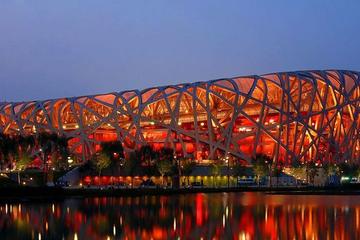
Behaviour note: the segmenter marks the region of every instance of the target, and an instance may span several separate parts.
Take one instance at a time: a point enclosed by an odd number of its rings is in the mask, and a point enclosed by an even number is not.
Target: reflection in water
[[[0,225],[1,239],[148,239],[284,239],[360,239],[360,196],[303,196],[265,195],[261,193],[218,193],[214,194],[190,194],[186,195],[100,198],[73,198],[62,201],[44,202],[0,203]]]

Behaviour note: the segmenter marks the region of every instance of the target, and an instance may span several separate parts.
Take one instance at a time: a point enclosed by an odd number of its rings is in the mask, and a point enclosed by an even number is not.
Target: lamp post
[[[45,167],[46,163],[44,157],[43,149],[41,147],[39,150],[41,159],[42,159],[44,166],[43,167],[45,172],[45,169],[46,165]]]
[[[73,159],[69,156],[68,155],[67,161],[69,165],[70,168],[72,163],[73,163]]]
[[[179,162],[176,155],[175,153],[173,157],[176,165],[177,167],[179,177],[180,175],[180,169]]]
[[[178,178],[177,185],[177,186],[175,187],[180,188],[181,182],[181,170],[179,162],[179,160],[176,155],[176,153],[174,153],[173,158],[175,162],[176,165]]]
[[[305,165],[306,180],[306,183],[309,184],[309,174],[308,165],[308,161],[304,160],[305,161],[301,163],[301,165]]]
[[[230,185],[230,172],[229,174],[230,166],[229,156],[228,154],[230,153],[227,153],[225,160],[226,159],[225,161],[227,165],[227,186],[229,189]]]
[[[43,164],[43,173],[44,171],[43,179],[43,183],[45,183],[46,185],[47,181],[47,160],[45,156],[44,150],[41,147],[39,150],[41,158],[42,158]]]
[[[268,169],[269,179],[269,187],[271,187],[272,186],[271,181],[271,163],[270,165],[269,161],[266,160],[265,163]]]

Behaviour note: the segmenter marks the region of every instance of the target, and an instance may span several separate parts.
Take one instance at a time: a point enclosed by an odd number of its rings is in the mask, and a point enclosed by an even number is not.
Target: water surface
[[[218,193],[204,194],[196,194],[161,196],[82,198],[72,198],[56,201],[38,201],[4,202],[0,203],[0,225],[1,239],[150,239],[297,239],[360,239],[360,196],[268,195],[261,193]]]

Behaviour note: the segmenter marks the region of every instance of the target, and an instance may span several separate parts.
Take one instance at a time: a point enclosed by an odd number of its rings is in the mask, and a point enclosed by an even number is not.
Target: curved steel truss
[[[247,160],[257,153],[261,152],[271,156],[278,161],[289,162],[293,160],[346,161],[359,161],[359,108],[360,93],[358,72],[330,70],[328,71],[305,71],[277,73],[259,76],[250,76],[151,88],[142,91],[136,90],[89,96],[39,101],[0,104],[0,131],[9,134],[36,134],[42,131],[53,132],[71,137],[70,144],[73,152],[82,153],[85,157],[95,152],[100,142],[117,139],[123,142],[125,149],[133,149],[146,142],[157,148],[165,146],[176,148],[177,154],[186,156],[191,155],[198,159],[214,159],[228,154]]]

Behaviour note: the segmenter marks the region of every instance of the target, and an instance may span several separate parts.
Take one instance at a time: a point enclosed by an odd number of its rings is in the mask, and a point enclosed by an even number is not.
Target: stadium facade
[[[28,102],[0,103],[0,132],[7,134],[38,134],[41,130],[67,136],[73,153],[80,154],[85,159],[99,149],[99,144],[104,141],[120,140],[127,152],[144,144],[150,144],[156,149],[172,146],[179,157],[192,157],[198,160],[215,159],[230,156],[248,161],[258,152],[271,156],[274,160],[288,163],[294,160],[307,161],[311,160],[324,162],[329,161],[338,162],[359,160],[360,140],[359,118],[360,102],[359,72],[338,70],[310,71],[283,72],[264,75],[229,78],[209,81],[150,88],[141,91],[135,90],[96,95]]]

